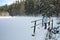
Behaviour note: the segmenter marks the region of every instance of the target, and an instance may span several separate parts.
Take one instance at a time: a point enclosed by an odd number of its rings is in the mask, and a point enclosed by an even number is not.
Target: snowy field
[[[41,26],[43,25],[41,24],[40,25],[36,27],[36,33],[34,37],[32,36],[33,32],[33,28],[30,28],[33,26],[33,22],[32,24],[31,21],[38,20],[38,19],[42,19],[42,17],[0,17],[0,40],[45,40],[46,36],[47,30],[43,29],[45,28]],[[54,26],[58,25],[55,23],[57,22],[55,17],[53,17],[54,22],[53,26]],[[60,33],[57,37],[58,37],[57,40],[59,40],[60,38],[59,37]],[[42,22],[40,21],[36,23],[40,23]]]

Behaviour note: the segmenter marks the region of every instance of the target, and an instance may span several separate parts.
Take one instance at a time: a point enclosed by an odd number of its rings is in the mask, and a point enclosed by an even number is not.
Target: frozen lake
[[[38,27],[37,25],[36,32],[36,36],[34,37],[32,37],[33,32],[33,28],[30,27],[33,26],[33,23],[30,22],[34,20],[42,19],[42,17],[3,17],[5,18],[1,17],[0,18],[0,40],[45,40],[45,36],[47,35],[45,35],[47,30],[45,30],[42,26],[42,25],[41,23]],[[57,26],[55,24],[56,20],[55,19],[57,18],[54,18],[55,22],[54,20],[54,25]],[[39,30],[38,28],[39,26]],[[40,20],[40,22],[41,22],[41,21]]]

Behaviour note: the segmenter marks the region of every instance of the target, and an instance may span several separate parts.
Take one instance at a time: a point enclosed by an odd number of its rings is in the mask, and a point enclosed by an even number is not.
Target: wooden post
[[[34,33],[35,35],[36,26],[36,22],[35,20],[34,27]]]
[[[33,35],[31,36],[35,36],[36,25],[36,21],[34,21],[34,26]]]
[[[52,20],[52,30],[53,28],[53,18]]]
[[[36,22],[41,20],[42,19],[33,21],[31,22],[34,22],[34,26],[32,27],[34,27],[32,36],[35,36],[36,26],[40,25],[38,24],[36,24]]]

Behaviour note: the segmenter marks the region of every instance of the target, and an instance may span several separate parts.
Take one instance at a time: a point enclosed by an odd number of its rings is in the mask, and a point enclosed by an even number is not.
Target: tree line
[[[24,0],[20,2],[18,1],[20,0],[17,1],[14,3],[10,5],[7,5],[0,7],[0,11],[8,11],[11,16],[13,16],[20,15],[18,16],[23,15],[34,16],[32,15],[36,16],[41,15],[39,14],[50,16],[48,17],[53,16],[60,16],[60,0]]]

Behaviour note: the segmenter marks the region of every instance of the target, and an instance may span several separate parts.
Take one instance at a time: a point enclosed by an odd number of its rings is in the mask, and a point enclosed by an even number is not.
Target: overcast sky
[[[0,6],[2,6],[6,4],[10,5],[11,4],[17,0],[0,0]]]

